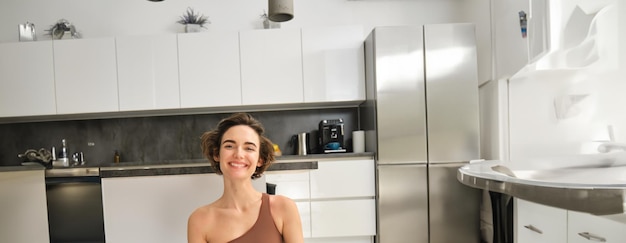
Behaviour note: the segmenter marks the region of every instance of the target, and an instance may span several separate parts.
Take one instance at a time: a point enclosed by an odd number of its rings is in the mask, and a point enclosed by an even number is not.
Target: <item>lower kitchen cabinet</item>
[[[265,173],[265,178],[267,183],[275,184],[275,195],[282,195],[294,200],[299,211],[302,223],[303,235],[306,238],[311,237],[311,214],[310,193],[310,172],[307,170],[298,170],[294,171],[270,171]]]
[[[544,205],[519,199],[515,199],[515,229],[516,243],[552,243],[559,242],[576,243],[605,242],[609,243],[626,242],[626,225],[622,223],[599,216]]]
[[[44,169],[39,170],[0,172],[0,194],[2,198],[0,202],[0,242],[30,242],[45,243],[49,242],[48,218]]]
[[[105,234],[107,242],[160,242],[164,243],[177,242],[187,242],[187,221],[189,216],[196,208],[214,201],[221,195],[223,182],[222,177],[215,174],[196,174],[194,175],[179,175],[107,178],[102,178],[103,210],[104,216]]]
[[[571,211],[567,212],[568,217],[567,234],[568,243],[584,243],[595,242],[618,243],[626,242],[626,225],[622,223],[598,216],[593,215],[586,213]]]
[[[375,176],[374,159],[328,159],[318,161],[318,169],[297,171],[277,171],[267,172],[265,176],[267,183],[271,183],[276,185],[275,191],[277,195],[284,195],[295,201],[299,209],[305,242],[323,242],[360,243],[373,242],[373,238],[376,234]],[[345,178],[340,181],[336,178]]]
[[[514,206],[515,204],[514,218],[516,219],[514,236],[516,237],[516,243],[548,243],[567,242],[567,210],[543,205],[519,199],[515,199]]]
[[[317,170],[311,170],[311,199],[326,199],[339,198],[362,197],[369,197],[373,198],[375,195],[375,165],[374,160],[330,160],[328,161],[319,161]],[[345,180],[340,180],[337,178],[345,178]]]
[[[211,173],[206,174],[171,175],[109,178],[102,178],[102,191],[105,235],[107,242],[119,243],[134,242],[149,242],[158,243],[187,242],[187,223],[189,215],[197,208],[217,200],[223,193],[223,179],[221,175]],[[265,192],[265,177],[253,180],[253,185],[258,191]]]
[[[336,237],[376,235],[376,230],[375,199],[341,199],[343,200],[320,201],[311,201],[311,226],[312,238],[331,237]]]

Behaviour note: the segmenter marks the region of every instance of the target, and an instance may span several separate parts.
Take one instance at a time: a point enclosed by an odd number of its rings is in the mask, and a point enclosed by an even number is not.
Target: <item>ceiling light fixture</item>
[[[283,22],[291,20],[293,17],[294,10],[293,7],[293,0],[268,0],[269,17],[269,21],[270,20],[274,22]]]

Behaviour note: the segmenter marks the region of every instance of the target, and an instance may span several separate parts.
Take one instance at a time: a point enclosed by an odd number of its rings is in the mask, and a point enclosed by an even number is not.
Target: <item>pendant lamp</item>
[[[291,20],[293,17],[293,0],[268,0],[269,17],[269,21],[270,20],[274,22],[283,22]]]

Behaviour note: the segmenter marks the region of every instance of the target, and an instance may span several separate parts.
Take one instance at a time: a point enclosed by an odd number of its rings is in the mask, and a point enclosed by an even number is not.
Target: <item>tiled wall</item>
[[[50,148],[54,146],[59,150],[63,137],[67,140],[70,153],[83,152],[87,164],[98,165],[113,163],[114,150],[119,150],[121,157],[121,162],[144,162],[170,160],[203,159],[200,147],[200,137],[202,133],[215,127],[219,121],[232,113],[217,114],[169,116],[132,118],[21,123],[5,124],[0,125],[0,165],[18,165],[22,162],[16,155],[30,149]],[[331,109],[276,111],[252,112],[250,113],[264,124],[268,137],[281,148],[284,155],[295,154],[295,148],[290,142],[293,135],[302,132],[310,132],[316,138],[319,122],[324,119],[344,118],[345,127],[345,142],[351,152],[351,131],[358,128],[358,108],[336,108]]]

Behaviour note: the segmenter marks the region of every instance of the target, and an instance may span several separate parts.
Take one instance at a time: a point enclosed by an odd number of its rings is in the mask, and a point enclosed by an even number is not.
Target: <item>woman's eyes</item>
[[[251,146],[249,147],[248,147],[243,148],[247,151],[251,151],[252,152],[257,150],[253,147]],[[226,144],[225,143],[224,148],[229,149],[231,149],[235,147],[234,145],[230,144]]]

